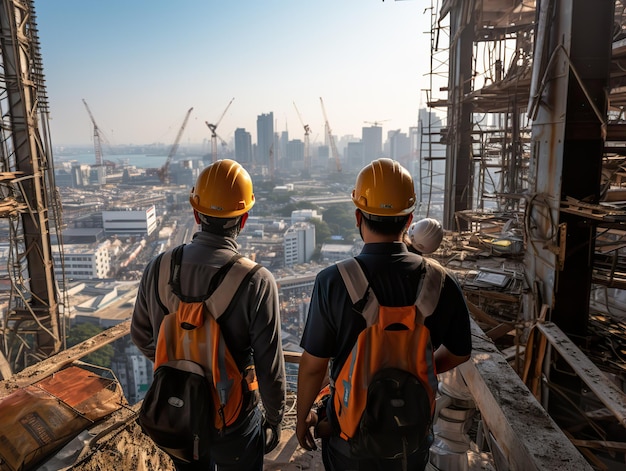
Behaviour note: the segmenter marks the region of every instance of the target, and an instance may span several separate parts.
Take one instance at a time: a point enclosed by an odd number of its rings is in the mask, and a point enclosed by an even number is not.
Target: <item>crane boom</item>
[[[215,124],[212,124],[207,121],[205,123],[211,132],[212,156],[212,160],[214,163],[217,159],[217,135],[216,130],[218,126],[224,117],[227,111],[231,105],[234,100],[234,96],[228,104],[224,110],[220,117]]]
[[[342,172],[342,168],[340,159],[333,134],[329,124],[324,104],[322,97],[320,97],[320,101],[322,109],[325,122],[326,132],[327,132],[332,154],[336,164],[337,172],[340,173]]]
[[[101,138],[101,134],[100,130],[90,109],[85,99],[82,99],[93,125],[94,147],[95,158],[97,167],[103,165],[102,149]]]
[[[180,140],[185,128],[190,115],[193,110],[192,106],[187,112],[185,116],[184,120],[178,132],[174,142],[169,152],[165,162],[159,171],[159,177],[163,183],[169,183],[169,168],[171,161],[173,157],[176,153],[178,149]]]
[[[309,145],[310,126],[307,124],[305,124],[299,111],[294,101],[293,103],[300,121],[303,127],[305,132],[304,137],[304,167],[307,174],[310,170],[310,143]]]

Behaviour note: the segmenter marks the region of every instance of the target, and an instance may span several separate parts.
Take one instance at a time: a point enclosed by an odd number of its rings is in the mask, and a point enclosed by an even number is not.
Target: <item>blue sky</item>
[[[216,132],[228,142],[238,127],[247,128],[256,142],[256,116],[273,111],[276,131],[288,129],[290,137],[303,139],[303,129],[294,106],[294,101],[305,123],[311,126],[310,142],[324,142],[324,121],[319,98],[323,99],[334,135],[352,134],[359,137],[366,122],[381,122],[384,132],[416,125],[417,111],[424,104],[430,66],[429,0],[390,1],[374,0],[168,0],[34,0],[51,114],[51,134],[54,145],[91,144],[93,128],[82,100],[86,100],[97,123],[112,144],[172,144],[189,108],[194,107],[180,144],[199,144],[211,135],[204,121],[217,122],[232,98],[234,99]]]

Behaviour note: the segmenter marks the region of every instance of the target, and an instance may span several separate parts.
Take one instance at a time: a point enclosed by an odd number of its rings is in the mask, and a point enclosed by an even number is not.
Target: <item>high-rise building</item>
[[[411,159],[411,150],[409,137],[406,133],[402,133],[398,128],[397,130],[389,131],[387,140],[389,149],[384,153],[389,157],[398,161],[407,168]]]
[[[348,142],[346,150],[346,156],[345,158],[347,169],[353,171],[360,171],[364,164],[364,156],[363,143],[360,141],[356,142]]]
[[[289,134],[287,130],[281,132],[280,139],[280,143],[278,156],[275,152],[275,164],[280,167],[282,161],[286,158],[287,152],[287,147],[289,139]]]
[[[304,142],[299,139],[295,139],[289,141],[287,145],[287,153],[286,157],[287,167],[291,169],[300,169],[304,168],[304,155],[305,151],[304,146]]]
[[[382,157],[382,127],[379,126],[362,127],[362,139],[363,147],[364,165],[366,165],[372,161]]]
[[[244,165],[247,164],[252,164],[252,145],[251,134],[243,128],[237,128],[234,133],[235,139],[235,160]]]
[[[261,165],[269,165],[269,155],[274,143],[274,123],[273,112],[262,114],[257,117],[257,145],[256,164]]]

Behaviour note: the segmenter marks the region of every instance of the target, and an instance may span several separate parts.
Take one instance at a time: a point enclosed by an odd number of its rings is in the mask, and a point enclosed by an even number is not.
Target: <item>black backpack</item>
[[[403,370],[388,367],[376,373],[369,384],[367,396],[367,404],[360,421],[358,433],[350,442],[352,453],[357,456],[392,459],[405,457],[417,451],[424,442],[424,437],[428,434],[432,422],[430,397],[422,383],[415,375]]]
[[[205,462],[208,449],[206,445],[210,440],[210,427],[213,407],[210,387],[201,366],[189,360],[176,360],[160,366],[155,372],[153,381],[142,403],[138,419],[142,428],[161,449],[182,460]]]

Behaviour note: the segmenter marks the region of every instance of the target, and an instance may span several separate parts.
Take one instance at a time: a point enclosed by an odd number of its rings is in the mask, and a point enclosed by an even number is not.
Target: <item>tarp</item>
[[[103,377],[92,371],[74,366],[70,366],[34,384],[18,390],[0,400],[0,471],[27,471],[58,448],[64,445],[84,429],[114,412],[127,403],[121,388],[116,380]]]

